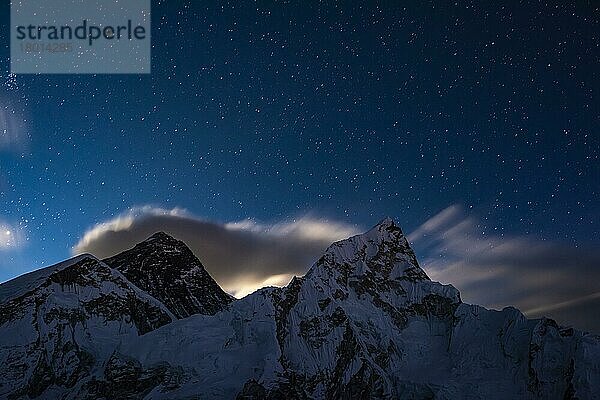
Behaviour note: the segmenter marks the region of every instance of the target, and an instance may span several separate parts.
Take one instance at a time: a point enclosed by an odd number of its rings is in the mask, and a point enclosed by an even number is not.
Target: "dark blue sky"
[[[391,2],[297,3],[238,2],[211,4],[193,1],[153,2],[152,17],[152,75],[29,75],[9,76],[9,4],[1,4],[2,71],[0,97],[1,124],[15,131],[15,139],[0,146],[0,224],[21,233],[21,245],[0,249],[0,281],[67,257],[86,230],[135,206],[181,207],[198,216],[223,222],[252,218],[270,223],[309,214],[368,228],[386,215],[394,216],[408,233],[448,206],[459,204],[479,221],[478,229],[498,235],[519,235],[576,246],[598,246],[600,210],[599,127],[599,8],[594,2],[553,3],[519,2]]]

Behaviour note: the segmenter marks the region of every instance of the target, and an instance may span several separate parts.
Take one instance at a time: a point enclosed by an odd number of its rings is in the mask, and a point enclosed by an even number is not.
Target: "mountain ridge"
[[[133,248],[103,261],[87,254],[20,277],[0,285],[0,398],[84,398],[178,399],[182,398],[307,399],[377,398],[386,399],[506,399],[596,399],[600,390],[600,337],[557,325],[551,319],[529,320],[517,309],[510,307],[497,311],[463,303],[457,288],[431,281],[419,264],[400,227],[387,217],[366,233],[333,243],[303,277],[295,277],[287,286],[264,288],[238,300],[225,295],[186,245],[164,233],[157,233]]]

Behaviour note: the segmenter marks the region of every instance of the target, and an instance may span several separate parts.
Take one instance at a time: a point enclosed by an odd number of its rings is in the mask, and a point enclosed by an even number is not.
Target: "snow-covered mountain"
[[[161,303],[129,282],[123,275],[90,255],[82,255],[66,262],[21,276],[0,286],[0,398],[14,399],[29,398],[60,398],[68,392],[72,398],[82,390],[88,393],[101,393],[112,384],[110,375],[103,380],[94,378],[112,370],[108,365],[119,362],[119,347],[123,344],[138,340],[141,336],[176,319],[174,315]],[[155,379],[156,370],[152,369],[146,371],[149,380]]]
[[[164,234],[157,234],[129,251],[101,262],[89,254],[22,276],[0,286],[0,398],[83,399],[352,399],[356,398],[427,399],[600,399],[600,337],[559,326],[550,319],[528,320],[514,307],[496,311],[462,303],[456,288],[431,281],[419,265],[400,228],[387,218],[365,234],[332,244],[304,277],[294,278],[286,288],[264,288],[238,301],[225,294],[184,244]]]

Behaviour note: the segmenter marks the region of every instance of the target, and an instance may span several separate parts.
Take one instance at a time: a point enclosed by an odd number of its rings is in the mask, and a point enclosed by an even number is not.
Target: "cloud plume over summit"
[[[132,247],[158,231],[163,231],[185,242],[200,259],[210,273],[225,290],[239,297],[265,285],[284,285],[295,275],[303,275],[308,268],[332,242],[346,238],[360,232],[356,227],[346,224],[307,217],[291,221],[287,221],[271,224],[262,224],[252,220],[246,220],[227,223],[218,223],[193,216],[181,209],[165,209],[146,206],[132,209],[106,222],[96,225],[85,234],[73,249],[73,254],[90,253],[102,258],[110,256]]]

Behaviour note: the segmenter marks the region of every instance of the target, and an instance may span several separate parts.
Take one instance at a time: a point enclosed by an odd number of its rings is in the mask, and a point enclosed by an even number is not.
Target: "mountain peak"
[[[394,221],[390,216],[384,218],[375,226],[377,227],[381,227],[386,228],[392,226],[396,226],[395,222]]]
[[[150,236],[150,237],[143,242],[141,243],[148,243],[155,242],[173,244],[179,244],[179,243],[183,244],[183,243],[172,236],[163,231],[159,231]]]
[[[178,318],[184,318],[194,314],[205,314],[212,315],[225,308],[232,300],[231,296],[224,292],[205,269],[201,262],[184,243],[163,232],[158,232],[134,247],[108,259],[104,260],[105,263],[121,272],[126,278],[137,286],[165,304],[168,309]]]
[[[377,224],[367,232],[362,235],[371,236],[369,237],[377,236],[384,240],[404,240],[404,235],[399,225],[390,217],[386,217]]]
[[[415,254],[399,226],[389,217],[383,220],[366,232],[335,243],[329,247],[313,269],[320,270],[321,268],[343,270],[345,274],[350,274],[358,276],[378,276],[378,279],[383,279],[419,281],[430,281],[429,277],[420,267],[416,258]]]

